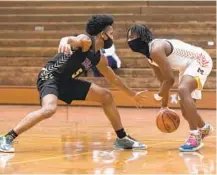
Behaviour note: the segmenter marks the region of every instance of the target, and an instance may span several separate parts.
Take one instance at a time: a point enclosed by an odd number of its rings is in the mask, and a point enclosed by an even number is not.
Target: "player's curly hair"
[[[96,35],[103,31],[106,27],[113,24],[113,19],[110,15],[106,15],[105,14],[101,15],[95,15],[91,17],[88,21],[86,25],[86,32],[90,35]]]
[[[150,31],[146,25],[136,24],[134,25],[128,29],[127,34],[127,38],[128,40],[129,32],[130,31],[136,34],[138,38],[141,38],[141,40],[148,43],[153,40],[152,32]]]

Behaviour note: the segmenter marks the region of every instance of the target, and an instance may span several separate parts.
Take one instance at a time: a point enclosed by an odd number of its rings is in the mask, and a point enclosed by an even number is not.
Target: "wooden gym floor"
[[[0,173],[8,174],[11,173],[15,174],[22,173],[29,174],[36,173],[51,174],[49,173],[62,174],[163,174],[216,174],[216,133],[205,140],[205,145],[200,152],[183,154],[178,151],[178,147],[183,143],[188,134],[188,126],[186,121],[181,117],[181,122],[180,126],[176,132],[169,134],[162,133],[156,128],[155,121],[155,116],[159,109],[149,109],[119,108],[121,114],[123,123],[129,134],[148,145],[147,151],[115,150],[112,147],[115,137],[115,135],[101,108],[97,107],[71,107],[61,106],[53,117],[41,123],[19,137],[15,143],[16,153],[12,154],[0,153]],[[39,108],[39,106],[8,106],[2,105],[0,108],[0,129],[1,135],[9,130],[29,112]],[[216,128],[216,110],[199,110],[205,120],[210,123]],[[180,114],[180,110],[175,110]]]

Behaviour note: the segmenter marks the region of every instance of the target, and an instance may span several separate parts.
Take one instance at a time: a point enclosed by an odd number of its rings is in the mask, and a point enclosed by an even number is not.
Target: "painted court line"
[[[68,155],[56,156],[44,158],[29,160],[25,161],[15,162],[9,163],[9,165],[13,165],[26,163],[30,163],[40,161],[44,161],[49,160],[62,158],[67,157],[74,157],[82,155],[84,155],[92,153],[92,151],[88,151],[90,152],[79,153],[81,154]],[[171,143],[177,142],[177,140],[173,140],[175,141],[170,141],[164,142],[153,144],[149,144],[148,147],[153,146],[166,144]],[[211,136],[208,138],[216,138],[216,136]],[[101,146],[101,148],[105,147],[106,146]]]
[[[66,155],[58,156],[43,158],[30,160],[17,162],[13,162],[8,164],[9,165],[21,164],[25,163],[29,163],[34,162],[47,160],[56,159],[67,157],[74,157],[87,154],[91,153],[93,152],[85,152],[83,153],[71,155]]]

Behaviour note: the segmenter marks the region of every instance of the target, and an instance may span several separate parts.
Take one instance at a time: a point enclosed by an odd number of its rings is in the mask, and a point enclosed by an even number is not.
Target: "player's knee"
[[[189,89],[187,87],[183,86],[179,86],[178,89],[178,93],[180,98],[183,99],[185,99],[183,98],[187,95],[189,95]]]
[[[55,115],[56,109],[57,111],[57,106],[55,105],[48,105],[42,108],[43,112],[43,117],[46,118],[50,118],[54,113]]]
[[[108,89],[104,89],[102,93],[102,102],[101,100],[102,104],[108,104],[112,102],[113,100],[112,94],[111,93]]]

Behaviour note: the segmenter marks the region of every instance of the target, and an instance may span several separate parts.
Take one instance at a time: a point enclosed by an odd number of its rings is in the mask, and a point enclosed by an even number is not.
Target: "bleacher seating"
[[[205,99],[211,100],[209,105],[205,100],[198,105],[203,108],[215,108],[216,76],[216,6],[215,2],[208,1],[192,2],[163,2],[149,1],[145,2],[133,1],[126,1],[108,2],[104,1],[96,2],[85,2],[79,1],[75,2],[63,1],[28,1],[20,2],[0,1],[0,92],[1,96],[0,103],[29,104],[38,104],[37,93],[35,86],[38,73],[47,60],[56,54],[59,42],[62,37],[71,35],[74,33],[84,33],[86,20],[93,14],[104,13],[109,13],[114,17],[115,41],[117,52],[122,61],[122,68],[115,72],[121,76],[130,87],[139,90],[146,88],[150,89],[149,98],[159,87],[159,83],[156,79],[146,60],[141,55],[131,52],[126,43],[126,31],[129,26],[136,22],[146,24],[151,28],[155,37],[166,38],[176,38],[201,47],[205,49],[211,56],[214,62],[213,69],[205,86],[204,93]],[[103,78],[95,78],[90,71],[87,77],[80,77],[93,82],[99,85],[110,88],[116,96],[118,105],[127,106],[132,106],[132,101],[119,92],[108,82]],[[157,106],[152,100],[147,103],[147,106],[152,107]],[[29,92],[33,96],[24,97],[25,90]],[[176,72],[176,81],[174,89],[177,87],[178,74]],[[215,44],[208,45],[209,40]],[[75,104],[85,104],[82,101]],[[89,105],[95,103],[85,103]],[[170,104],[176,106],[178,104]]]

